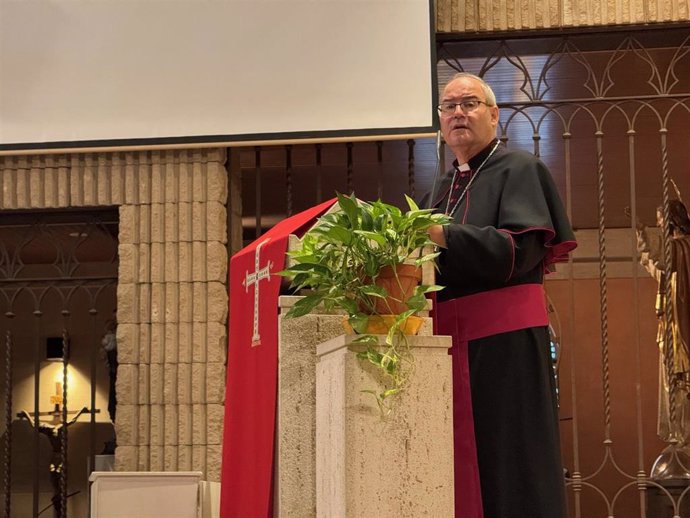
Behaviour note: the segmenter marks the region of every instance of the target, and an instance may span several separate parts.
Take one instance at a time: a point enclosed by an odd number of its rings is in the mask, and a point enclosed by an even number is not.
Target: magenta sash
[[[542,284],[524,284],[489,291],[462,297],[439,303],[436,313],[436,333],[453,336],[453,344],[450,350],[453,366],[453,397],[455,484],[455,518],[483,518],[482,504],[474,429],[468,358],[468,341],[517,330],[548,325],[544,291]]]

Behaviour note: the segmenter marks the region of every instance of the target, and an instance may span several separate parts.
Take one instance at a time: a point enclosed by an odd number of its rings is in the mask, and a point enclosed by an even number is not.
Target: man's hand
[[[428,229],[428,233],[431,240],[437,245],[443,248],[447,248],[445,237],[442,225],[433,225]]]

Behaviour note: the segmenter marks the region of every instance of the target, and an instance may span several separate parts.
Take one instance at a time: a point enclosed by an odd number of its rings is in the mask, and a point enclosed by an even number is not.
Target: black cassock
[[[469,382],[481,495],[484,518],[562,518],[566,515],[554,376],[548,328],[540,325],[468,341],[466,357],[469,365]],[[437,283],[447,288],[438,293],[439,302],[525,284],[542,284],[545,272],[552,263],[564,260],[576,244],[564,208],[549,172],[544,164],[528,152],[508,149],[495,141],[468,162],[472,172],[454,184],[454,174],[460,176],[455,168],[442,178],[434,196],[434,206],[448,213],[452,211],[453,223],[444,228],[447,246],[438,259],[439,272]],[[463,506],[463,488],[456,489],[456,518],[478,518],[482,510],[469,512]],[[489,318],[502,320],[504,311],[493,311]],[[457,365],[454,357],[454,379]]]

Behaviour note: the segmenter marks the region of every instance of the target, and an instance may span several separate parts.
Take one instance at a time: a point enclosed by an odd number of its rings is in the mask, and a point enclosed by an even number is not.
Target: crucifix
[[[252,348],[261,344],[261,340],[259,332],[259,281],[270,278],[270,270],[273,266],[273,262],[269,260],[265,267],[260,268],[260,248],[264,245],[271,239],[267,238],[257,245],[255,252],[255,265],[254,272],[250,273],[247,271],[245,274],[245,278],[242,283],[245,288],[245,292],[248,292],[250,286],[254,284],[254,301],[253,324],[253,331],[251,344]]]
[[[61,482],[64,483],[64,470],[66,463],[65,452],[62,442],[67,429],[76,423],[83,413],[99,413],[100,409],[90,410],[85,406],[77,412],[71,411],[65,413],[76,415],[68,422],[60,422],[59,419],[63,416],[58,403],[54,403],[56,406],[54,411],[46,412],[30,413],[24,410],[20,411],[17,415],[18,418],[27,420],[32,428],[36,428],[38,432],[48,438],[52,449],[52,456],[50,466],[50,476],[53,487],[53,493],[50,506],[44,508],[41,512],[52,506],[54,518],[67,518],[67,510],[62,499]],[[49,416],[53,417],[53,423],[40,422],[40,416]],[[77,493],[73,493],[69,495],[64,495],[65,499]]]

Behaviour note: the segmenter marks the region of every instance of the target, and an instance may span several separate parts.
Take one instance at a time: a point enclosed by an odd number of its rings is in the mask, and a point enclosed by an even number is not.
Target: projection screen
[[[344,136],[414,134],[434,132],[435,60],[431,0],[0,0],[0,150],[73,148],[188,143],[208,143]]]

